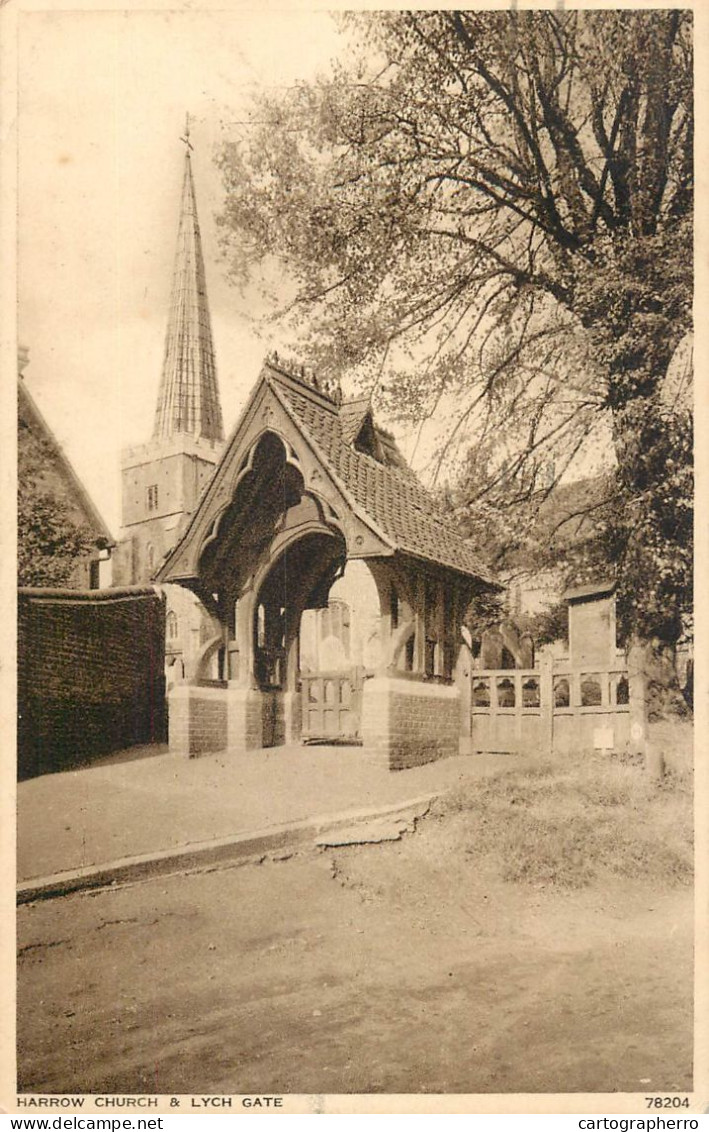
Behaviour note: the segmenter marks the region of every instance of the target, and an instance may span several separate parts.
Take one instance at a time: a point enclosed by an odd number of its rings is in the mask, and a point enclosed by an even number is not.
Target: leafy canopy
[[[691,490],[691,448],[680,442],[678,476],[666,476],[668,451],[688,430],[688,413],[662,410],[659,394],[671,357],[691,327],[693,170],[692,19],[690,11],[381,12],[347,15],[342,21],[353,42],[354,62],[335,65],[331,77],[260,97],[249,129],[238,127],[219,157],[227,195],[220,221],[233,275],[240,282],[287,280],[288,302],[272,307],[293,347],[330,375],[356,372],[398,416],[424,422],[439,410],[452,423],[437,452],[438,465],[467,447],[467,501],[473,509],[483,497],[497,506],[539,500],[601,436],[610,437],[617,466],[601,541],[617,570],[630,614],[641,578],[659,580],[654,602],[672,605],[671,616],[646,606],[636,628],[665,633],[687,610],[690,591],[686,522],[667,519],[676,503],[686,509]]]

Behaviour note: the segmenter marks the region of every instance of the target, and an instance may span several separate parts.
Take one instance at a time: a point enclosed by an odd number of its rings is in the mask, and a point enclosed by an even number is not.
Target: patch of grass
[[[576,888],[587,886],[603,876],[642,878],[667,884],[689,883],[692,875],[692,792],[690,770],[674,771],[658,786],[639,768],[590,751],[513,769],[469,783],[436,803],[434,816],[457,815],[461,850],[470,857],[494,860],[504,880]]]

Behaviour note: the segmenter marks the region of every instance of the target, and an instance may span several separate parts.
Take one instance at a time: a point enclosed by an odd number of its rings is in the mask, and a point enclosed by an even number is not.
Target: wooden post
[[[662,751],[650,743],[648,736],[647,717],[647,645],[634,638],[628,649],[629,720],[630,728],[630,753],[642,756],[645,769],[651,778],[660,781],[664,775],[664,759]]]
[[[553,711],[554,707],[553,692],[553,657],[549,651],[544,651],[540,659],[539,669],[540,675],[540,732],[541,738],[540,745],[542,755],[553,755]]]
[[[236,606],[235,627],[235,641],[239,656],[239,666],[235,681],[239,686],[245,688],[254,686],[255,681],[254,672],[253,639],[254,595],[253,591],[249,586],[240,596]]]
[[[465,641],[461,640],[458,650],[458,654],[455,669],[455,678],[460,694],[460,739],[461,753],[468,753],[472,751],[472,695],[473,661],[471,650]]]
[[[395,579],[387,569],[383,578],[372,570],[372,575],[376,584],[379,600],[379,629],[381,646],[379,660],[376,669],[377,675],[384,675],[392,664],[393,638],[399,627],[400,622],[395,626],[393,622],[392,593],[393,589],[397,591],[397,602],[399,602],[398,592]],[[397,619],[401,616],[400,604],[397,609]],[[360,659],[363,660],[363,654]]]
[[[413,669],[416,674],[423,675],[425,671],[426,630],[425,607],[425,586],[424,579],[419,576],[415,582],[415,601],[414,618],[415,626],[414,649],[414,660]]]

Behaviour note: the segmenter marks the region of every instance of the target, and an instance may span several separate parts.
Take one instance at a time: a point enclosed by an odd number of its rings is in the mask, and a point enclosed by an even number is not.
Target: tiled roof
[[[567,589],[562,595],[563,600],[573,601],[595,596],[600,597],[610,594],[616,588],[616,583],[613,579],[609,579],[602,581],[578,586]]]
[[[371,404],[368,397],[361,397],[341,405],[340,414],[342,436],[346,443],[353,444],[362,426],[365,417],[370,410]]]
[[[430,494],[422,487],[389,437],[382,448],[386,464],[354,448],[346,438],[352,436],[352,419],[359,414],[360,423],[367,411],[362,412],[362,404],[348,403],[339,405],[336,399],[313,388],[297,377],[281,372],[271,362],[264,367],[264,377],[349,496],[398,550],[444,566],[494,585],[498,584],[467,542],[462,539],[453,525],[438,510]]]

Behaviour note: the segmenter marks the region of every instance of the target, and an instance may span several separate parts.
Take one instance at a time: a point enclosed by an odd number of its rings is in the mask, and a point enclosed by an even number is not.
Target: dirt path
[[[681,1091],[691,1088],[692,899],[686,888],[655,893],[638,883],[568,894],[506,885],[480,870],[473,859],[450,855],[450,826],[442,824],[400,842],[339,850],[206,874],[156,880],[95,895],[79,895],[19,909],[19,1088],[24,1091],[251,1093]]]

